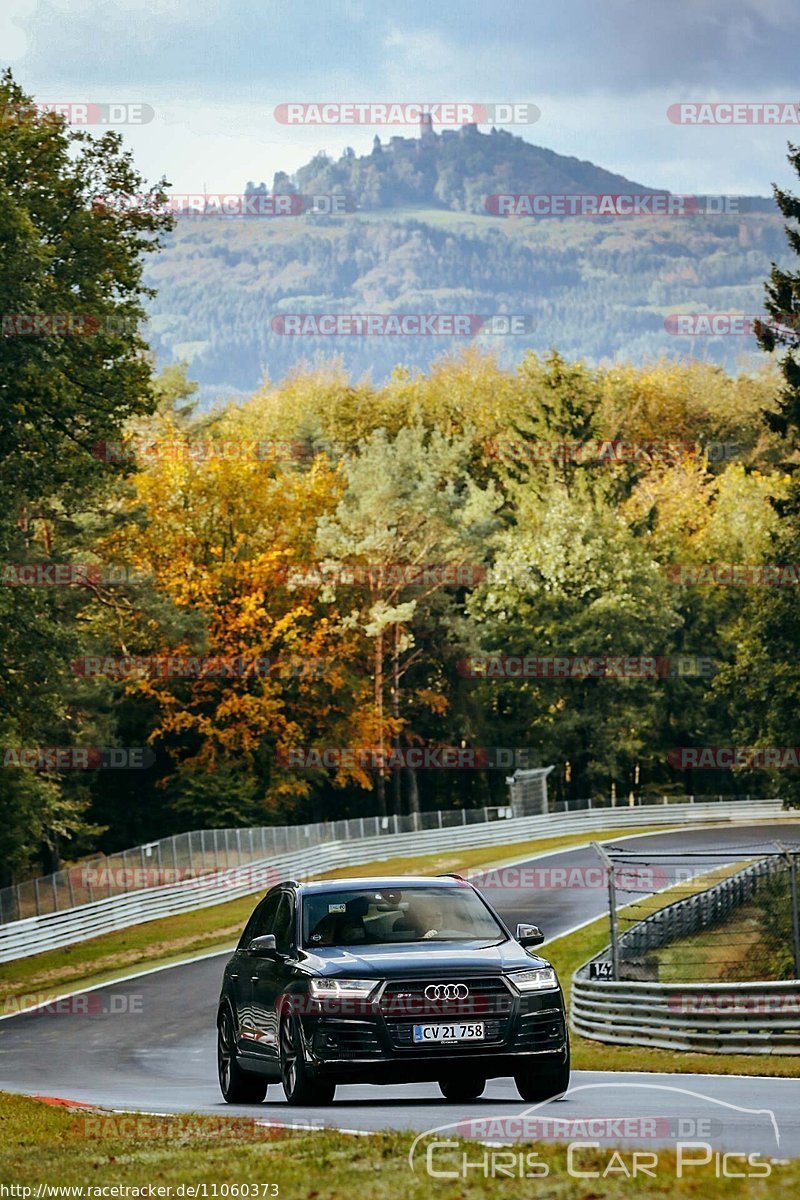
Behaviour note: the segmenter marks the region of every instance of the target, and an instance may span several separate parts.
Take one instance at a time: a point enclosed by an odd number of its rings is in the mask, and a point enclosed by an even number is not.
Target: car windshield
[[[310,948],[364,944],[387,944],[429,941],[496,941],[506,934],[470,887],[421,887],[405,888],[350,888],[307,894],[303,901],[303,945]]]

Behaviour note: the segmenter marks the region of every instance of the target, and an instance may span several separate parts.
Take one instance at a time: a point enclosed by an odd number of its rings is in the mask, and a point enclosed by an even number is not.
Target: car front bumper
[[[300,1018],[307,1061],[319,1074],[353,1082],[410,1082],[436,1079],[459,1070],[491,1077],[512,1075],[521,1058],[565,1056],[567,1045],[566,1015],[560,988],[520,996],[504,979],[494,977],[493,987],[480,991],[480,981],[472,981],[471,1002],[418,1005],[414,984],[423,987],[426,980],[397,985],[384,983],[368,1003],[356,1013],[345,1012],[328,1002]],[[439,1021],[481,1021],[486,1036],[479,1042],[417,1044],[413,1040],[413,1025]],[[398,1003],[391,1004],[390,988],[406,987]]]

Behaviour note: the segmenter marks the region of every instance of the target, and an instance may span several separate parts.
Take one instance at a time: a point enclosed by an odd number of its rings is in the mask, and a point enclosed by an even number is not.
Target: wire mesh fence
[[[547,780],[549,767],[517,773],[507,780],[511,802],[507,805],[429,811],[402,815],[354,817],[331,822],[232,829],[210,829],[188,832],[146,843],[108,856],[97,856],[56,872],[0,889],[0,924],[61,911],[141,889],[163,886],[330,842],[465,826],[556,812],[591,811],[595,809],[641,807],[673,803],[749,801],[750,796],[641,797],[615,805],[611,799],[579,799],[562,802],[548,801]]]
[[[401,816],[350,818],[333,822],[292,825],[192,831],[147,843],[109,856],[99,856],[51,874],[0,889],[0,924],[59,911],[141,889],[163,886],[323,844],[393,834],[463,826],[527,815],[525,803],[515,807],[503,806],[427,812]]]
[[[596,977],[633,981],[666,983],[737,982],[792,979],[800,977],[800,919],[798,915],[797,874],[800,845],[767,849],[766,845],[742,854],[742,847],[721,847],[691,855],[665,854],[640,857],[621,851],[605,853],[610,878],[609,905],[612,944],[604,966],[593,969]],[[668,889],[671,900],[667,904],[658,893]],[[742,866],[741,859],[754,859],[753,850],[761,851],[756,859]],[[728,863],[723,867],[713,865],[723,859]],[[739,861],[730,866],[738,851]]]

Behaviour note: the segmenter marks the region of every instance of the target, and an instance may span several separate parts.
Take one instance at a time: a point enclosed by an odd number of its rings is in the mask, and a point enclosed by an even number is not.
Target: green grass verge
[[[727,920],[660,948],[652,953],[658,964],[658,978],[665,983],[684,982],[735,981],[777,978],[762,945],[762,929],[758,910],[754,904],[747,904],[734,911]]]
[[[656,950],[654,956],[658,964],[658,977],[665,982],[699,982],[712,981],[741,982],[759,980],[787,980],[796,975],[792,949],[791,899],[787,879],[783,877],[766,884],[751,901],[734,909],[725,920]]]
[[[378,1200],[439,1200],[478,1200],[485,1197],[534,1195],[551,1200],[646,1200],[702,1196],[715,1200],[769,1200],[800,1191],[800,1160],[774,1162],[768,1178],[717,1179],[714,1161],[677,1179],[675,1152],[658,1149],[654,1177],[625,1178],[610,1149],[582,1151],[574,1159],[574,1168],[601,1173],[599,1178],[576,1178],[569,1174],[566,1147],[539,1142],[515,1145],[515,1153],[536,1153],[536,1162],[547,1166],[547,1179],[487,1178],[475,1168],[455,1180],[434,1179],[425,1170],[424,1152],[416,1158],[413,1173],[407,1159],[414,1135],[388,1132],[364,1137],[319,1130],[299,1132],[255,1127],[248,1119],[205,1117],[152,1118],[68,1112],[31,1099],[0,1093],[0,1184],[28,1187],[32,1198],[38,1185],[85,1188],[121,1187],[173,1189],[181,1184],[206,1186],[206,1197],[214,1197],[213,1185],[241,1185],[233,1195],[243,1196],[242,1184],[250,1185],[249,1197],[278,1196],[284,1200],[343,1200],[355,1196]],[[452,1168],[466,1149],[469,1162],[482,1162],[487,1147],[463,1142],[446,1162],[433,1159],[439,1170]],[[630,1171],[632,1151],[620,1152]]]
[[[0,1015],[64,992],[112,980],[135,970],[164,965],[192,956],[233,947],[254,907],[257,895],[252,895],[178,916],[148,922],[55,950],[0,964]],[[533,840],[488,848],[484,847],[412,857],[398,857],[323,873],[325,877],[368,876],[377,873],[394,874],[459,872],[558,849],[586,844],[598,835],[589,833]],[[643,832],[656,832],[651,825],[622,830],[602,831],[603,839]]]

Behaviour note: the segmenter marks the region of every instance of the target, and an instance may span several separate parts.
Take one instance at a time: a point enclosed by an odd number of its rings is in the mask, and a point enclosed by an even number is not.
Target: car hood
[[[315,974],[359,978],[395,978],[432,976],[439,977],[446,974],[496,975],[510,970],[546,966],[546,960],[529,952],[512,939],[497,943],[430,942],[422,945],[378,945],[322,948],[312,951],[303,951],[300,957],[301,965]]]

